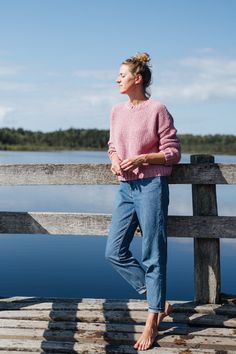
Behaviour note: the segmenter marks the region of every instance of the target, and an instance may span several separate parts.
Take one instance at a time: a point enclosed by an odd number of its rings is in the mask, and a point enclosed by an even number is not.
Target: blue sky
[[[161,100],[168,108],[172,114],[179,133],[206,134],[236,134],[236,49],[235,45],[236,31],[235,17],[236,9],[236,1],[232,0],[97,0],[0,0],[0,127],[21,127],[32,130],[50,131],[71,128],[88,128],[109,129],[109,113],[112,105],[128,98],[119,94],[115,81],[120,64],[123,60],[139,51],[145,51],[150,54],[153,71],[152,97]]]

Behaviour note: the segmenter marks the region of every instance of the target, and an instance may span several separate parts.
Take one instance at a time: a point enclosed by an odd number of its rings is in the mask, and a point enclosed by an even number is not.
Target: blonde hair
[[[144,92],[147,97],[151,96],[150,92],[147,90],[151,83],[152,75],[149,62],[150,62],[150,57],[148,53],[143,52],[141,53],[137,53],[136,55],[129,58],[122,62],[122,64],[128,65],[131,72],[134,75],[140,74],[142,77],[142,81]]]

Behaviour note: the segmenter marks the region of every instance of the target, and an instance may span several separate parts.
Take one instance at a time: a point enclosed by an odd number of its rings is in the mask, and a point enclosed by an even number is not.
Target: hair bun
[[[150,57],[148,53],[144,52],[142,53],[138,53],[135,55],[135,59],[139,60],[140,62],[147,63],[150,61]]]

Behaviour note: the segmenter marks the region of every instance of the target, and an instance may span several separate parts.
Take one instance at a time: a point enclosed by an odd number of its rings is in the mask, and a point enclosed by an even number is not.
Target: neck
[[[139,92],[137,93],[138,92],[134,93],[128,95],[131,103],[134,105],[136,105],[144,101],[148,100],[148,99],[143,92]]]

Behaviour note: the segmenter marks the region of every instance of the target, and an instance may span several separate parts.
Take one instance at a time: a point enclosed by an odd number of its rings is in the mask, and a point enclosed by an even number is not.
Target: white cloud
[[[30,83],[27,83],[24,76],[21,78],[19,78],[20,74],[24,73],[23,72],[23,68],[19,66],[7,65],[0,64],[0,75],[1,79],[0,83],[0,91],[9,91],[28,92],[33,90],[34,89],[34,85]],[[5,78],[3,82],[2,78]],[[17,80],[16,78],[17,75]]]
[[[113,70],[96,70],[90,69],[92,70],[77,70],[75,71],[75,75],[81,78],[96,80],[103,81],[114,81],[117,75],[117,72]]]
[[[195,50],[195,53],[200,54],[205,54],[203,55],[208,54],[214,54],[218,53],[216,51],[216,49],[209,47],[205,47],[207,48],[199,48]]]
[[[116,103],[118,98],[116,92],[111,92],[111,90],[108,90],[100,93],[92,93],[84,94],[81,96],[81,100],[86,103],[92,106],[98,106],[106,104],[106,105],[110,106]]]
[[[204,76],[202,77],[208,77],[208,78],[213,76],[217,78],[222,77],[220,76],[225,77],[233,75],[235,79],[236,71],[236,60],[225,59],[221,58],[187,58],[182,60],[178,63],[184,67],[189,67],[193,69],[194,70],[198,70],[200,74]]]
[[[4,122],[5,117],[11,112],[14,110],[10,107],[8,107],[0,105],[0,121],[1,123]]]
[[[35,90],[35,86],[32,84],[24,82],[10,81],[2,81],[1,79],[0,84],[0,91],[7,91],[24,92],[30,92]]]
[[[10,76],[15,75],[19,73],[21,69],[18,67],[14,66],[2,65],[0,63],[0,76]]]
[[[205,101],[213,99],[224,99],[234,100],[236,97],[236,60],[232,59],[212,57],[190,57],[174,62],[168,70],[161,72],[160,77],[159,84],[153,88],[153,92],[163,99],[183,100],[194,101]]]

